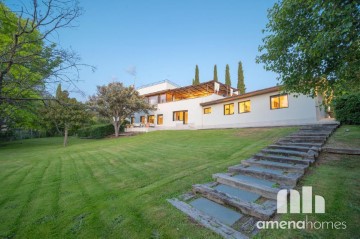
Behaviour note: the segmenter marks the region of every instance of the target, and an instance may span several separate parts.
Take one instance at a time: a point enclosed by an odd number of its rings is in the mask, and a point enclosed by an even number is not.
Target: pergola
[[[147,97],[166,94],[166,100],[167,102],[185,99],[196,98],[205,96],[210,95],[216,93],[219,95],[228,96],[230,96],[230,90],[232,89],[234,93],[237,89],[228,86],[222,83],[218,82],[217,83],[219,84],[219,88],[218,92],[215,92],[215,81],[210,81],[202,83],[198,85],[192,85],[178,88],[174,89],[161,91],[152,93],[145,95]]]

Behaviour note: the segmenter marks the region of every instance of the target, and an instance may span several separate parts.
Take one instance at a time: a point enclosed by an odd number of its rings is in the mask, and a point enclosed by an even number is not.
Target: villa
[[[132,128],[127,131],[147,131],[163,129],[198,129],[221,128],[259,127],[270,126],[302,125],[318,123],[329,117],[321,105],[321,97],[312,98],[299,94],[295,95],[282,93],[280,87],[276,86],[243,94],[239,94],[237,90],[222,83],[213,81],[204,82],[198,85],[193,85],[181,87],[167,80],[159,82],[137,88],[138,92],[146,98],[149,103],[156,106],[156,110],[148,113],[138,113],[131,117]]]

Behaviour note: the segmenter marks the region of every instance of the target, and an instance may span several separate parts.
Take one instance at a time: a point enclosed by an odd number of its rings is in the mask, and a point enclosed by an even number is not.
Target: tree
[[[60,48],[53,42],[57,41],[54,37],[62,28],[71,27],[74,20],[81,15],[81,10],[76,1],[58,0],[46,0],[42,1],[32,0],[30,5],[21,5],[20,9],[12,11],[0,1],[0,24],[7,27],[0,27],[0,127],[4,126],[8,127],[13,121],[18,121],[18,116],[15,112],[20,112],[25,113],[26,108],[25,105],[31,104],[32,100],[41,99],[48,84],[58,82],[74,84],[78,76],[78,67],[83,65],[79,63],[79,58],[75,52]]]
[[[196,65],[195,72],[195,76],[194,85],[199,85],[200,84],[199,75],[199,70],[198,65]]]
[[[193,77],[192,81],[192,85],[195,85],[195,81]]]
[[[148,103],[147,103],[145,98],[139,95],[139,93],[132,87],[125,87],[122,83],[118,82],[113,82],[115,83],[110,83],[106,86],[97,86],[97,93],[89,98],[89,104],[102,116],[106,117],[111,120],[114,126],[115,136],[118,137],[119,133],[120,126],[125,119],[132,116],[134,113],[144,111],[142,112],[148,113],[149,110],[154,110],[155,108]]]
[[[306,94],[313,97],[318,94],[323,94],[328,101],[335,95],[341,95],[350,92],[356,92],[360,90],[360,52],[359,48],[360,42],[360,7],[359,1],[345,0],[340,1],[334,0],[315,0],[311,1],[295,0],[284,0],[280,3],[276,3],[268,12],[269,21],[264,31],[267,35],[263,40],[263,45],[258,48],[263,55],[257,56],[257,62],[265,63],[265,69],[273,71],[279,74],[278,78],[286,91]]]
[[[225,75],[225,85],[232,87],[231,86],[230,71],[228,63],[226,66]]]
[[[214,75],[213,80],[217,82],[218,81],[217,70],[217,66],[215,63],[214,68]]]
[[[61,84],[59,84],[56,91],[55,101],[49,101],[46,106],[42,111],[44,120],[52,123],[56,128],[59,132],[63,132],[64,138],[64,142],[63,144],[65,148],[68,142],[68,138],[69,130],[75,130],[81,127],[90,117],[89,113],[81,102],[79,102],[74,98],[69,98],[69,92],[61,90]]]
[[[238,82],[237,87],[239,91],[240,94],[244,94],[246,90],[246,88],[244,82],[244,76],[243,72],[242,63],[243,62],[239,61],[238,66]]]

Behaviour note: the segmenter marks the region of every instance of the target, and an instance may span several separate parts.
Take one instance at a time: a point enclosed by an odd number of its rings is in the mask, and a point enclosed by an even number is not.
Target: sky
[[[225,66],[229,63],[232,86],[236,87],[238,62],[242,61],[247,92],[276,85],[277,81],[275,73],[265,71],[262,64],[257,64],[254,59],[260,54],[258,50],[264,36],[262,32],[268,22],[267,15],[267,9],[273,6],[275,0],[228,0],[224,1],[216,0],[113,0],[102,1],[96,0],[80,0],[80,5],[84,10],[83,15],[78,18],[76,23],[77,27],[64,29],[59,32],[59,40],[61,47],[74,49],[80,56],[83,63],[95,66],[97,71],[93,72],[89,68],[85,68],[80,71],[80,81],[76,84],[87,96],[72,95],[81,100],[86,100],[88,96],[96,93],[96,85],[104,85],[114,81],[119,81],[127,85],[134,84],[138,87],[147,84],[167,79],[181,86],[190,85],[195,75],[195,66],[199,65],[200,82],[213,80],[213,67],[217,65],[219,82],[225,82]],[[14,5],[18,0],[10,0],[8,5]]]

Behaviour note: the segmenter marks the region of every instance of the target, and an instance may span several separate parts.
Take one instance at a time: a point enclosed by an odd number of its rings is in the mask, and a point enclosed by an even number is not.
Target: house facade
[[[219,82],[209,81],[193,86],[180,87],[169,81],[162,81],[138,89],[139,93],[144,96],[149,103],[156,106],[156,110],[146,114],[141,112],[136,114],[131,118],[132,128],[128,129],[130,131],[147,131],[163,129],[194,129],[227,128],[255,127],[297,125],[312,124],[317,123],[327,118],[327,114],[321,106],[321,98],[311,98],[304,95],[283,94],[278,86],[268,88],[239,95],[236,89],[227,86]]]

